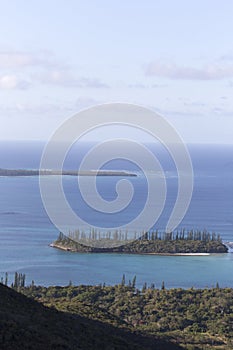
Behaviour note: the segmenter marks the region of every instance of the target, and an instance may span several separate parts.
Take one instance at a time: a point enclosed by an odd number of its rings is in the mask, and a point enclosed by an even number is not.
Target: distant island
[[[205,231],[202,232],[198,231],[190,231],[186,233],[183,231],[175,233],[168,233],[160,234],[157,232],[146,233],[137,239],[126,242],[121,232],[121,237],[116,237],[116,232],[113,238],[109,237],[102,239],[92,234],[92,238],[81,233],[77,232],[69,237],[68,237],[61,232],[56,240],[49,246],[71,252],[94,253],[115,253],[138,254],[176,255],[208,255],[211,253],[228,253],[228,247],[222,243],[221,235],[211,234]]]
[[[129,172],[122,170],[88,170],[84,171],[72,170],[58,170],[46,169],[42,170],[36,169],[6,169],[0,168],[0,176],[32,176],[47,175],[45,176],[52,175],[50,176],[55,175],[78,176],[120,176],[124,177],[126,176],[135,177],[138,175],[135,173]]]

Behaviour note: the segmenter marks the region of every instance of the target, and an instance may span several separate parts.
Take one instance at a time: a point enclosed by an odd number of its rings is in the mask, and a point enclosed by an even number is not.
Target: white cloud
[[[15,75],[5,75],[0,78],[0,88],[3,89],[14,89],[17,85],[17,79]]]
[[[42,52],[34,53],[10,51],[6,52],[0,51],[0,70],[5,73],[0,78],[0,89],[26,89],[31,85],[28,80],[31,80],[45,84],[49,84],[66,87],[93,88],[108,88],[108,85],[97,78],[93,78],[78,76],[71,72],[71,67],[67,64],[57,62],[54,56],[49,52]],[[27,74],[28,78],[19,79],[17,74]],[[34,73],[25,72],[26,67],[33,69]]]
[[[91,88],[108,88],[108,85],[96,78],[92,78],[92,79],[84,77],[79,77],[73,74],[66,70],[54,70],[45,73],[40,76],[39,79],[42,83],[60,85],[66,87],[70,87]]]
[[[20,79],[15,75],[2,75],[4,76],[0,76],[0,89],[26,89],[28,88],[30,84],[28,81]]]
[[[172,62],[167,62],[155,61],[150,63],[146,66],[145,73],[148,76],[154,76],[167,78],[171,79],[182,80],[219,80],[227,78],[233,77],[233,64],[209,64],[198,68],[190,66],[180,66]]]
[[[35,53],[19,51],[0,51],[0,69],[19,69],[23,67],[40,66],[44,68],[48,68],[52,66],[54,67],[58,67],[65,66],[58,63],[50,52],[39,52]]]
[[[34,63],[34,60],[32,56],[28,54],[24,53],[16,52],[0,52],[0,67],[3,68],[7,68],[20,67],[30,65]]]

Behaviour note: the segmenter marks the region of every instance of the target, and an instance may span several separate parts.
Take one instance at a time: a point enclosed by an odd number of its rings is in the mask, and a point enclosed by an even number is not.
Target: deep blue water
[[[81,254],[64,252],[48,247],[58,234],[58,230],[50,221],[43,207],[40,195],[38,177],[0,177],[0,275],[4,275],[7,270],[11,278],[16,270],[25,274],[28,284],[33,279],[35,283],[44,285],[57,284],[66,285],[71,279],[73,283],[96,284],[104,282],[108,284],[119,283],[124,272],[127,279],[132,279],[136,274],[138,287],[145,282],[160,286],[164,279],[166,287],[200,287],[213,286],[218,281],[221,286],[233,286],[232,272],[233,268],[233,254],[214,255],[201,257],[175,257],[110,254]],[[212,232],[220,233],[224,241],[233,241],[233,146],[216,145],[208,146],[189,146],[194,169],[194,189],[191,204],[179,228],[194,229],[206,229]],[[121,214],[115,215],[103,215],[91,210],[83,203],[77,190],[77,179],[73,177],[66,177],[63,182],[67,198],[74,209],[87,221],[108,226],[126,222],[142,209],[145,198],[145,189],[146,183],[143,176],[130,179],[135,189],[135,196],[131,206]],[[38,168],[43,145],[39,143],[0,143],[0,168]],[[168,190],[165,208],[155,227],[163,230],[177,194],[177,179],[173,162],[165,150],[152,145],[151,149],[155,152],[167,174],[167,186]],[[104,199],[114,199],[116,195],[115,188],[118,177],[98,177],[97,182],[98,189]],[[104,168],[140,171],[131,164],[124,161],[119,160],[108,165]],[[79,148],[78,156],[75,161],[77,165],[90,146],[86,144]],[[72,151],[65,161],[65,168],[74,168]]]

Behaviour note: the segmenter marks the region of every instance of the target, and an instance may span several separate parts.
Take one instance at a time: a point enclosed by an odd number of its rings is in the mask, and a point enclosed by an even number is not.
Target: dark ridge
[[[47,307],[1,284],[0,285],[0,350],[27,350],[31,349],[36,350],[64,349],[71,350],[76,350],[80,349],[87,350],[138,350],[149,349],[178,350],[183,348],[175,344],[157,339],[148,336],[144,336],[120,329],[104,323],[97,321],[90,320],[86,318],[66,312],[66,313]]]

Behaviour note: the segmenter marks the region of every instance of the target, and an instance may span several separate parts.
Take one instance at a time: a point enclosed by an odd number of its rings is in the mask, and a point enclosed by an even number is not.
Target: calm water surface
[[[50,243],[57,237],[58,232],[47,216],[41,201],[37,177],[0,177],[0,276],[7,271],[12,279],[15,271],[25,273],[29,284],[33,278],[36,284],[49,285],[67,285],[71,279],[74,284],[96,284],[100,283],[113,284],[121,282],[122,274],[126,274],[126,280],[137,276],[137,284],[140,288],[145,281],[149,284],[154,283],[159,287],[164,280],[167,287],[199,287],[214,286],[217,282],[222,286],[233,286],[233,253],[198,257],[176,257],[110,254],[83,254],[64,252],[49,247]],[[189,229],[206,229],[220,233],[225,241],[233,241],[233,175],[232,147],[215,146],[202,148],[200,146],[191,149],[195,178],[193,198],[189,209],[180,226]],[[0,167],[17,168],[34,168],[38,167],[41,145],[30,150],[24,144],[16,148],[5,145],[0,148]],[[145,200],[145,182],[143,177],[131,178],[132,183],[135,187],[135,199],[128,212],[122,217],[100,216],[95,213],[91,213],[83,202],[80,213],[85,219],[91,216],[94,223],[103,223],[107,226],[119,221],[126,221],[139,212]],[[163,229],[176,197],[177,189],[177,179],[167,162],[167,176],[168,196],[166,206],[159,220],[156,224],[156,228]],[[114,199],[115,194],[115,188],[118,178],[99,177],[97,184],[100,192],[104,198]],[[77,181],[74,177],[64,178],[64,187],[68,198],[73,208],[77,210],[77,204],[81,200],[77,191]],[[116,168],[121,168],[124,164],[118,164]]]

